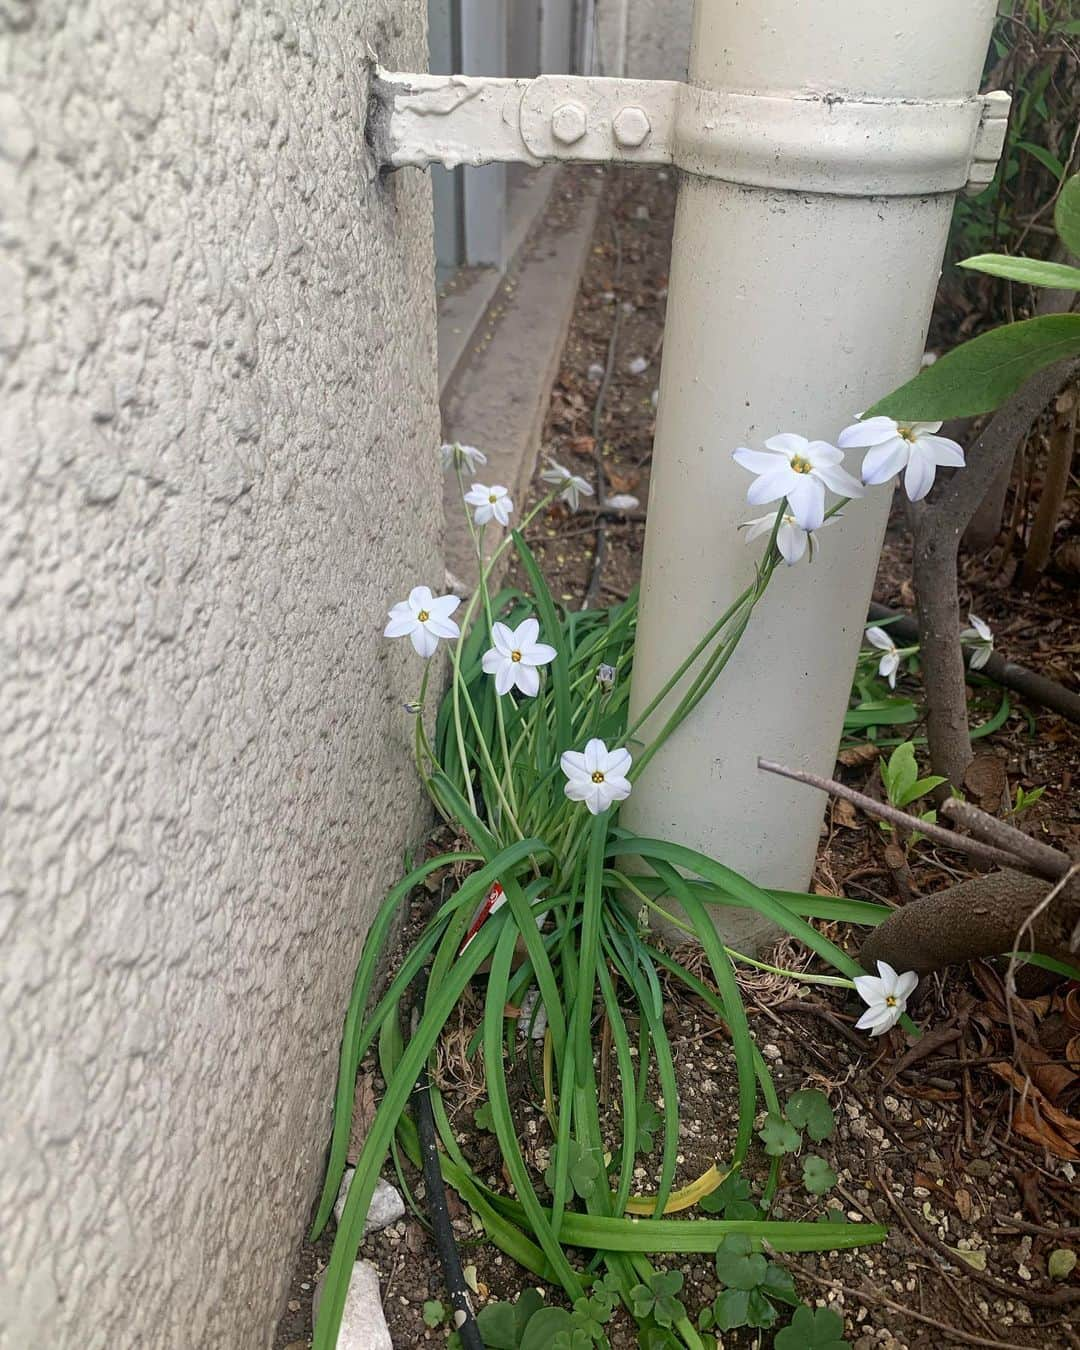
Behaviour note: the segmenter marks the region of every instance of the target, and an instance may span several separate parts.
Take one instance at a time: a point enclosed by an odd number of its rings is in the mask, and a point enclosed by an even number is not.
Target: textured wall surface
[[[441,581],[430,203],[425,178],[372,181],[363,134],[366,44],[405,68],[424,62],[422,0],[167,4],[164,0],[0,0],[0,1075],[0,1344],[9,1350],[266,1346],[322,1163],[340,1022],[366,919],[422,822],[400,702],[415,695],[418,665],[409,645],[380,638],[386,608],[418,580]]]

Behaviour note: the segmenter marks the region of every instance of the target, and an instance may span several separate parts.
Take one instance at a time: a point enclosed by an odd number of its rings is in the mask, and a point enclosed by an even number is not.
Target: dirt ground
[[[1008,1005],[999,969],[983,964],[924,982],[914,1014],[931,1029],[913,1052],[899,1030],[876,1042],[851,1029],[859,1011],[841,990],[805,992],[770,975],[740,977],[755,1034],[782,1094],[810,1085],[828,1092],[839,1122],[836,1136],[819,1148],[840,1178],[828,1202],[842,1206],[850,1222],[886,1222],[891,1234],[882,1246],[785,1258],[803,1298],[828,1303],[845,1316],[847,1340],[861,1350],[971,1346],[1043,1348],[1080,1345],[1080,1285],[1051,1277],[1047,1260],[1056,1249],[1080,1250],[1080,985]],[[625,598],[639,574],[667,283],[675,184],[660,173],[612,174],[545,430],[544,450],[593,482],[601,462],[608,494],[632,494],[641,506],[604,518],[599,565],[597,519],[552,510],[533,524],[529,536],[556,596],[571,606]],[[963,557],[962,586],[973,610],[992,624],[998,651],[1075,689],[1080,633],[1075,567],[1080,566],[1080,483],[1073,477],[1050,569],[1035,591],[1021,591],[1015,579],[1045,445],[1041,432],[1029,445],[1009,509],[1011,549]],[[1064,848],[1080,845],[1080,822],[1073,785],[1080,758],[1080,728],[1015,698],[1004,725],[980,742],[986,808],[1004,812],[1019,787],[1046,793],[1023,817],[1024,828]],[[678,1186],[732,1152],[734,1073],[729,1041],[708,1009],[682,988],[669,988],[666,1015],[679,1077],[683,1131]],[[814,883],[820,891],[895,904],[972,875],[966,860],[919,842],[899,866],[881,829],[841,804],[833,804],[823,829]],[[435,1252],[419,1219],[412,1216],[366,1241],[361,1253],[379,1269],[394,1345],[444,1344],[448,1332],[423,1325],[423,1301],[445,1298]],[[443,1045],[439,1078],[459,1138],[480,1172],[497,1182],[502,1168],[493,1137],[472,1123],[483,1093],[480,1071],[462,1052],[480,1011],[478,1002]],[[513,1299],[530,1279],[498,1251],[477,1240],[464,1207],[451,1195],[453,1219],[483,1298]],[[274,1350],[309,1345],[311,1287],[330,1250],[326,1239],[303,1253]],[[875,599],[911,610],[909,550],[901,514],[894,515],[877,580]],[[691,1317],[719,1291],[709,1257],[680,1258]],[[519,1121],[528,1156],[542,1169],[551,1140],[523,1078]],[[836,773],[853,786],[881,795],[875,749],[843,754]],[[773,1216],[797,1219],[819,1214],[790,1165]],[[422,922],[439,895],[423,889],[412,900],[409,930]],[[1019,1047],[1040,1065],[1032,1083],[1008,1072]],[[814,966],[806,954],[787,942],[777,964]],[[616,1348],[637,1344],[626,1321],[608,1327]],[[739,1331],[722,1337],[724,1347],[771,1343]],[[843,927],[823,924],[830,937],[854,951],[858,942]],[[377,1097],[382,1083],[366,1065],[368,1096]],[[747,1172],[760,1180],[766,1160],[759,1154]]]

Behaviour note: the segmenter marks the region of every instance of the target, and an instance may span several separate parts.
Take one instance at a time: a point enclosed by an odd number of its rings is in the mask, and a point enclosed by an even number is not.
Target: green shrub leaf
[[[1058,361],[1080,354],[1080,314],[1047,315],[1001,326],[953,349],[904,385],[875,404],[864,416],[885,415],[901,421],[942,420],[974,415],[996,409],[1032,375]]]

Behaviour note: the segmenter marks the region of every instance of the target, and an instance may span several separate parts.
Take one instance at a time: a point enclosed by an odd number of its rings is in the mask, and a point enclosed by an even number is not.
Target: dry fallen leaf
[[[349,1165],[354,1166],[359,1157],[376,1112],[376,1106],[372,1075],[365,1072],[358,1076],[355,1091],[348,1149],[346,1157]]]
[[[853,804],[843,799],[833,801],[832,810],[832,821],[835,826],[853,830],[862,828],[862,823]]]
[[[965,1222],[970,1221],[973,1213],[973,1206],[971,1194],[965,1189],[958,1189],[955,1194],[955,1200],[957,1209],[960,1216]]]

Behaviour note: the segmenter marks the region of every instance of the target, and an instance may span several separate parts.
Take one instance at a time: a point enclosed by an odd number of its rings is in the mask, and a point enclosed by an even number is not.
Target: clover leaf
[[[447,1317],[447,1311],[443,1303],[437,1300],[428,1300],[423,1303],[422,1315],[425,1325],[430,1328],[435,1328],[443,1324]]]
[[[768,1264],[766,1257],[753,1251],[753,1243],[747,1234],[729,1234],[718,1246],[715,1258],[717,1274],[722,1283],[734,1289],[747,1290],[755,1288],[765,1280]]]
[[[594,1296],[585,1296],[577,1298],[573,1305],[572,1321],[575,1327],[588,1335],[591,1341],[601,1341],[604,1335],[603,1326],[611,1317],[613,1309],[611,1304],[604,1299]]]
[[[597,1180],[600,1174],[600,1166],[591,1151],[576,1140],[568,1140],[569,1156],[568,1176],[574,1192],[583,1199],[590,1199],[595,1189]],[[544,1179],[549,1189],[554,1190],[555,1182],[555,1157],[544,1173]]]
[[[826,1096],[823,1092],[815,1089],[804,1089],[792,1094],[787,1103],[786,1115],[789,1121],[799,1129],[805,1129],[810,1138],[816,1142],[820,1142],[830,1137],[835,1129],[835,1118]]]
[[[486,1102],[474,1112],[473,1120],[475,1128],[490,1132],[495,1131],[491,1102]]]
[[[816,1155],[808,1155],[802,1160],[803,1174],[803,1183],[807,1191],[814,1195],[821,1195],[830,1190],[837,1182],[837,1175],[826,1160]]]
[[[658,1326],[666,1328],[685,1317],[685,1307],[676,1296],[683,1286],[684,1277],[680,1271],[659,1271],[650,1276],[647,1283],[634,1286],[631,1292],[632,1309],[637,1318],[652,1316]]]
[[[642,1153],[651,1153],[654,1147],[654,1135],[662,1127],[663,1119],[656,1107],[651,1101],[645,1101],[638,1112],[637,1119],[636,1150]]]
[[[752,1193],[749,1183],[736,1172],[732,1171],[724,1179],[716,1189],[702,1198],[699,1204],[703,1211],[722,1215],[727,1220],[756,1219],[760,1217],[760,1211],[750,1198]]]
[[[793,1306],[797,1306],[801,1302],[795,1287],[793,1277],[786,1269],[774,1263],[770,1263],[760,1289],[770,1297],[774,1298]]]
[[[845,1350],[843,1319],[830,1308],[812,1309],[802,1304],[796,1311],[791,1324],[777,1333],[774,1342],[774,1350]]]
[[[782,1116],[769,1112],[761,1130],[757,1132],[764,1145],[766,1153],[771,1156],[782,1156],[796,1151],[801,1145],[801,1134]]]

